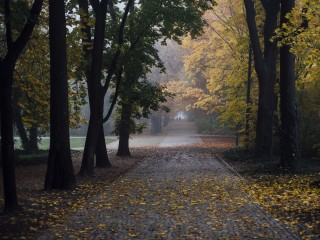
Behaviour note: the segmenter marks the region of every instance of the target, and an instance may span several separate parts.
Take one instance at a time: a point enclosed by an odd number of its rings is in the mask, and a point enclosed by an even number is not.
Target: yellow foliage
[[[246,101],[246,91],[248,60],[249,41],[245,16],[243,12],[243,1],[237,0],[226,1],[217,1],[217,6],[205,15],[208,24],[202,36],[194,40],[190,38],[184,38],[183,45],[189,52],[184,61],[187,76],[192,79],[193,88],[202,90],[194,90],[186,89],[185,92],[189,92],[195,98],[195,103],[187,105],[187,109],[194,108],[199,108],[210,114],[216,111],[220,112],[220,119],[224,124],[239,130],[243,129],[246,115],[245,114],[247,106]],[[256,108],[255,105],[257,99],[252,93],[253,103],[249,105],[253,114]],[[257,91],[257,85],[255,81],[252,87],[252,91]],[[227,104],[220,104],[224,102]]]

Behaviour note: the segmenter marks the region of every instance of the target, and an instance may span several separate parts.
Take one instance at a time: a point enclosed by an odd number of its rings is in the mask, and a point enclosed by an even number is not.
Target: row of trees
[[[181,92],[181,101],[187,109],[200,109],[212,117],[218,116],[219,121],[224,125],[233,128],[236,133],[244,133],[246,147],[254,142],[256,155],[261,156],[268,156],[274,152],[274,135],[280,135],[281,164],[286,171],[293,172],[297,170],[301,147],[307,155],[307,148],[317,148],[319,140],[318,124],[309,118],[312,112],[314,118],[318,119],[319,113],[315,105],[318,101],[318,90],[317,69],[318,47],[314,39],[310,39],[319,33],[319,29],[316,23],[319,19],[319,15],[316,11],[319,7],[319,3],[305,0],[297,1],[272,1],[262,0],[257,2],[236,0],[224,1],[220,0],[217,7],[208,12],[205,16],[208,23],[203,35],[195,40],[188,38],[184,39],[183,45],[188,52],[184,60],[187,77],[191,80],[189,84],[178,82],[173,82],[169,84],[177,92]]]
[[[110,167],[107,153],[103,129],[103,123],[109,119],[119,97],[118,110],[119,114],[118,127],[120,142],[124,142],[124,147],[119,148],[118,155],[130,154],[127,143],[132,124],[128,124],[133,118],[146,117],[153,110],[159,109],[167,94],[162,86],[146,81],[146,75],[152,66],[164,68],[157,51],[154,47],[155,43],[161,41],[164,45],[168,38],[179,42],[180,38],[189,34],[194,37],[200,34],[205,22],[202,17],[205,11],[212,7],[212,2],[205,1],[177,0],[172,1],[134,0],[121,1],[113,0],[77,0],[72,1],[50,0],[48,5],[41,0],[28,1],[24,0],[16,1],[4,0],[1,6],[1,35],[6,41],[1,43],[0,81],[1,99],[1,147],[4,188],[5,211],[16,211],[19,207],[16,192],[13,135],[13,115],[20,135],[25,136],[23,146],[32,148],[29,143],[36,138],[39,130],[45,131],[48,125],[50,129],[50,146],[47,171],[44,186],[46,191],[54,188],[67,189],[75,187],[76,183],[71,157],[69,137],[69,126],[81,122],[80,112],[87,92],[90,109],[88,128],[80,172],[79,176],[92,176],[94,169],[94,159],[97,167]],[[105,97],[111,95],[110,109],[105,109]],[[50,95],[45,89],[50,86]],[[47,114],[50,106],[50,118]]]

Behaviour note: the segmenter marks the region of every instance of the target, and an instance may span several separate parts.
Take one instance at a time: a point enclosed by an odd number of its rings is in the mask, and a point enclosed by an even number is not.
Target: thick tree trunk
[[[129,140],[130,130],[131,118],[132,106],[129,104],[123,104],[122,107],[120,123],[119,128],[119,143],[118,147],[117,156],[131,156],[131,154],[129,148]]]
[[[97,143],[96,150],[96,167],[99,168],[107,168],[112,166],[109,160],[107,152],[106,144],[105,140],[105,136],[104,131],[102,123],[99,130],[99,131]]]
[[[69,126],[68,90],[67,73],[66,33],[65,4],[64,0],[49,0],[49,28],[50,50],[50,117],[50,147],[48,161],[48,166],[45,179],[44,189],[48,190],[56,188],[61,189],[73,189],[76,185],[76,180],[74,175],[70,149]]]
[[[259,92],[258,111],[256,133],[256,151],[257,155],[270,155],[273,151],[273,129],[274,113],[276,104],[274,91],[276,79],[276,66],[278,53],[276,44],[271,42],[270,40],[278,26],[278,16],[280,8],[280,2],[277,0],[272,1],[268,0],[263,0],[261,1],[265,11],[266,16],[264,26],[264,54],[260,45],[260,44],[256,22],[255,18],[256,14],[252,0],[244,0],[246,11],[247,22],[249,31],[250,39],[252,47],[255,64],[255,68],[259,82]]]
[[[262,79],[265,84],[260,84],[259,91],[258,111],[256,131],[256,153],[261,156],[270,155],[273,153],[273,129],[275,105],[276,104],[274,90],[274,86],[275,86],[273,82],[267,82],[267,79],[270,79],[268,74]]]
[[[294,172],[297,170],[297,165],[299,161],[300,157],[299,140],[298,121],[297,110],[296,93],[295,78],[295,57],[290,51],[290,46],[286,45],[280,48],[280,102],[281,124],[281,165],[285,171]],[[282,0],[281,9],[281,24],[284,24],[289,21],[285,18],[286,14],[291,11],[295,4],[295,0]]]
[[[91,113],[89,121],[88,131],[87,134],[86,141],[82,158],[81,166],[79,174],[80,176],[84,177],[93,175],[94,161],[94,157],[96,150],[98,134],[99,134],[99,127],[98,127],[101,123],[101,121],[94,119],[92,113]]]
[[[264,27],[264,55],[265,67],[264,76],[259,79],[259,99],[257,125],[256,148],[258,155],[269,155],[273,153],[273,137],[274,115],[275,110],[276,106],[275,85],[276,79],[276,69],[278,54],[276,43],[272,43],[270,40],[274,34],[275,31],[278,26],[278,18],[280,7],[279,0],[274,1],[264,0],[263,4],[266,14],[265,22]]]
[[[14,160],[15,160],[14,153],[13,130],[13,119],[12,96],[12,91],[13,75],[14,67],[10,66],[0,63],[0,95],[1,127],[2,168],[3,172],[4,199],[4,212],[12,212],[19,209],[18,201],[16,191],[15,167]]]
[[[29,151],[33,152],[38,150],[39,149],[38,146],[38,130],[36,126],[32,126],[29,130]]]

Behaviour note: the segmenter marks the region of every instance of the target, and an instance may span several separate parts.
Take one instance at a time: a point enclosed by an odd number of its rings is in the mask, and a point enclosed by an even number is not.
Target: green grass
[[[72,137],[71,136],[70,141],[71,148],[79,148],[84,147],[85,143],[85,137]],[[40,150],[48,150],[50,145],[50,139],[48,138],[42,138],[38,145]],[[21,149],[21,143],[20,139],[15,139],[15,149]],[[115,140],[109,138],[105,138],[107,144],[113,141]]]
[[[49,150],[39,150],[33,153],[28,153],[22,150],[15,150],[16,160],[16,164],[19,165],[25,166],[34,165],[43,164],[47,162]]]

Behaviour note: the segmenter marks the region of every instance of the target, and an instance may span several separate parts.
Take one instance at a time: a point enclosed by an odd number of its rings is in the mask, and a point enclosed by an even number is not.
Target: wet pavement
[[[146,159],[129,172],[111,184],[106,186],[104,193],[95,196],[76,212],[71,214],[65,225],[54,226],[43,234],[39,239],[133,239],[298,239],[290,230],[278,220],[267,214],[242,188],[242,180],[231,172],[216,158],[217,154],[214,149],[208,148],[196,134],[193,125],[187,122],[177,121],[168,126],[166,133],[156,140],[151,140],[146,137],[138,137],[138,142],[131,141],[131,146],[139,146],[145,143],[158,146],[157,154]]]

